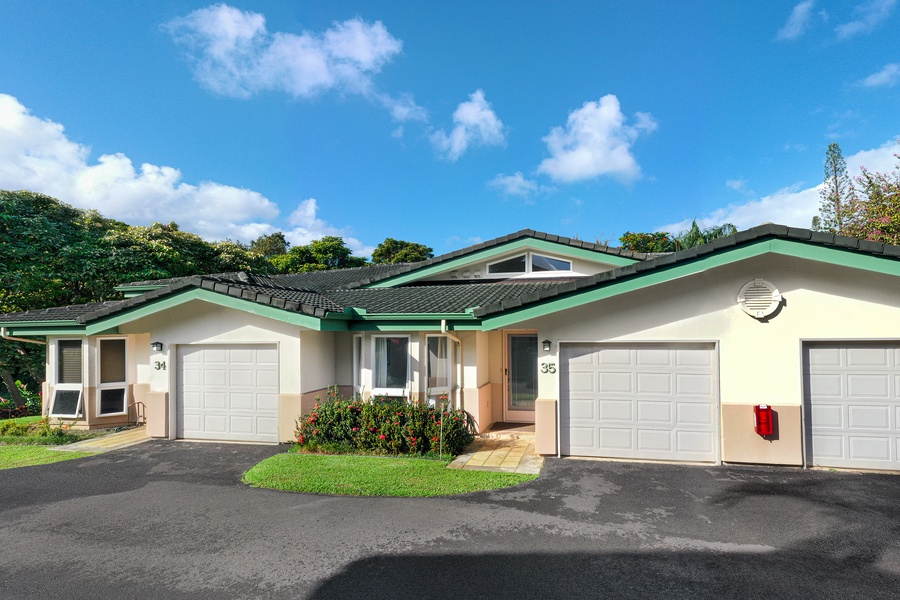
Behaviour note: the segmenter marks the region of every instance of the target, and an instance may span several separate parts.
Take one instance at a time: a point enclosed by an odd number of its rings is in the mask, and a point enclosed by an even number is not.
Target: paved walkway
[[[497,423],[489,431],[479,435],[471,445],[449,465],[449,468],[535,474],[539,474],[545,460],[535,452],[535,437],[533,425],[516,425]]]
[[[142,443],[150,440],[146,430],[146,426],[141,426],[135,428],[97,438],[93,438],[62,446],[53,447],[53,449],[60,451],[80,451],[101,453]]]

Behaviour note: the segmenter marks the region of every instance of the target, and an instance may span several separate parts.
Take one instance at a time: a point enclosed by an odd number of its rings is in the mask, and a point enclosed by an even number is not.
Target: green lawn
[[[507,487],[536,479],[536,475],[452,469],[446,468],[447,462],[415,458],[373,457],[369,456],[335,456],[286,453],[265,459],[244,474],[243,481],[253,486],[287,491],[358,496],[393,496],[412,497],[449,495]]]
[[[74,452],[58,451],[39,446],[28,446],[9,445],[0,447],[0,469],[7,469],[28,466],[45,464],[89,456],[95,454],[88,452]]]

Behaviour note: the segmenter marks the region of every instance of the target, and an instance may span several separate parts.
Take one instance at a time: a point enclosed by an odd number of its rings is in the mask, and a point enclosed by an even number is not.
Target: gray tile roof
[[[113,308],[122,304],[125,301],[113,301],[83,304],[12,313],[0,314],[0,321],[5,323],[20,322],[39,322],[46,321],[50,322],[75,321],[80,317],[89,313],[106,308]]]

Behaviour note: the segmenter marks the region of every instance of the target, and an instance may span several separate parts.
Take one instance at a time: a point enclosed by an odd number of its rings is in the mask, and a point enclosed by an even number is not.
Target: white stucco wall
[[[900,339],[900,278],[783,256],[767,255],[665,283],[522,323],[538,330],[540,339],[549,338],[553,343],[551,353],[540,352],[539,362],[557,362],[560,342],[718,341],[722,404],[754,404],[762,402],[786,405],[802,404],[802,365],[801,346],[803,340],[825,340]],[[761,322],[744,313],[735,301],[741,286],[755,278],[763,278],[775,285],[784,296],[784,306],[767,322]],[[539,380],[540,398],[559,398],[558,368],[556,374],[541,374]]]

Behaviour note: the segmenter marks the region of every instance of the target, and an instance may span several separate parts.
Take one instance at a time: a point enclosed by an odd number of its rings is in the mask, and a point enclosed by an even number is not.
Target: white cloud
[[[375,90],[373,77],[402,50],[402,41],[392,36],[380,21],[369,23],[357,18],[335,23],[324,32],[304,32],[300,34],[267,31],[264,15],[240,10],[226,4],[218,4],[196,10],[185,16],[170,21],[163,26],[186,51],[196,79],[202,86],[215,93],[244,99],[265,91],[283,91],[296,98],[309,98],[332,90],[362,95],[387,108],[397,120],[423,120],[424,110],[416,105],[408,95],[394,98]]]
[[[776,36],[776,40],[793,40],[802,36],[805,32],[810,20],[815,3],[814,0],[805,0],[794,6],[788,19],[784,26],[779,30]]]
[[[804,187],[799,183],[763,197],[740,204],[728,204],[696,219],[703,226],[707,226],[731,223],[741,230],[768,222],[797,227],[810,228],[812,217],[817,215],[819,210],[821,184],[814,187]],[[897,161],[894,155],[898,150],[897,142],[891,141],[878,148],[858,152],[846,158],[849,173],[853,176],[859,174],[861,165],[872,171],[889,172],[894,169]],[[679,233],[690,227],[693,217],[687,217],[682,221],[660,226],[655,230]]]
[[[725,186],[730,189],[737,192],[745,194],[753,194],[752,190],[748,189],[746,180],[742,178],[738,179],[727,180]]]
[[[525,178],[521,172],[517,172],[512,175],[498,175],[488,183],[489,186],[498,189],[505,195],[526,197],[539,191],[539,184],[534,180]]]
[[[865,87],[891,87],[900,81],[900,63],[892,63],[886,65],[879,71],[863,79],[860,84]]]
[[[626,182],[641,178],[641,170],[630,149],[639,136],[654,132],[659,126],[649,113],[635,113],[633,124],[627,124],[616,95],[608,94],[596,102],[586,102],[582,107],[571,112],[568,117],[566,127],[554,127],[544,139],[551,156],[540,163],[538,170],[557,181],[572,182],[608,175]]]
[[[853,19],[836,27],[835,29],[838,39],[847,39],[854,36],[871,32],[889,17],[896,4],[897,0],[871,0],[855,7],[852,13]]]
[[[317,199],[309,198],[300,203],[288,218],[288,224],[292,227],[284,232],[287,240],[293,245],[305,245],[316,239],[326,236],[335,236],[343,238],[344,242],[357,256],[370,256],[376,247],[366,246],[359,240],[348,235],[348,228],[335,228],[317,217],[318,207]]]
[[[490,104],[485,99],[484,92],[479,89],[470,95],[468,101],[460,103],[453,114],[454,127],[449,134],[442,130],[438,130],[431,135],[430,139],[435,149],[450,161],[456,161],[471,146],[499,146],[505,143],[504,125],[494,112]]]
[[[103,155],[95,162],[90,161],[90,148],[69,140],[61,124],[34,116],[14,97],[0,93],[0,189],[25,189],[50,195],[76,207],[99,210],[105,216],[138,225],[176,220],[183,230],[198,234],[209,240],[236,239],[247,241],[279,229],[270,222],[280,215],[277,205],[258,192],[214,182],[202,182],[195,185],[182,182],[182,173],[176,168],[145,163],[137,169],[129,157],[120,153]],[[316,203],[304,202],[305,211],[291,216],[298,240],[301,229],[322,235],[340,235],[345,231],[330,226],[315,217]],[[353,238],[345,238],[353,251],[365,253],[368,248]]]

